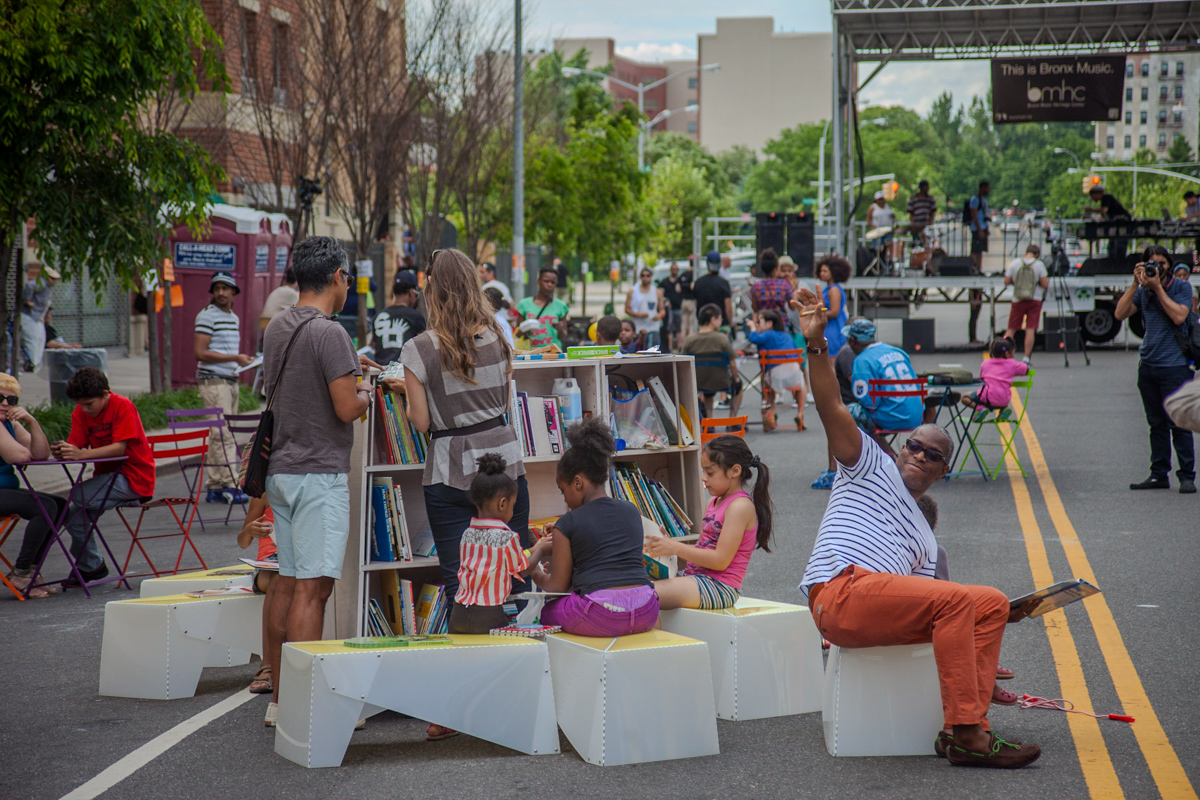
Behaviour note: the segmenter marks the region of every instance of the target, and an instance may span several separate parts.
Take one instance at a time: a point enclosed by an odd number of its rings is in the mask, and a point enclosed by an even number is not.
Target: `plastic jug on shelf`
[[[561,405],[564,423],[569,425],[582,419],[582,400],[581,391],[575,378],[558,378],[553,381],[552,394],[557,397],[561,398]]]

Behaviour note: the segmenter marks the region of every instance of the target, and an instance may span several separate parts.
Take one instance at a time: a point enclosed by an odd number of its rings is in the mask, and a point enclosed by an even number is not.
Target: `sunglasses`
[[[946,459],[945,455],[941,452],[935,449],[925,447],[911,439],[905,441],[904,447],[910,454],[915,455],[923,453],[926,460],[931,463],[938,464],[944,463]]]
[[[15,395],[0,395],[0,401],[5,401],[8,405],[12,406],[16,406],[19,402],[19,396]]]

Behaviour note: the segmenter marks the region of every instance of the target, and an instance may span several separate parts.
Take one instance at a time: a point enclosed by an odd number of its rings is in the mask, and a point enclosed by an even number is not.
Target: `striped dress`
[[[896,464],[871,437],[862,436],[862,451],[857,464],[850,466],[839,464],[828,505],[799,590],[807,599],[811,585],[828,582],[849,566],[854,565],[876,572],[933,578],[937,560],[937,544],[931,529],[911,494],[905,486]]]
[[[475,384],[442,369],[436,332],[429,329],[406,342],[401,352],[401,362],[425,387],[431,421],[430,432],[473,426],[506,414],[509,409],[510,383],[509,364],[499,337],[489,329],[476,336]],[[507,463],[506,474],[514,480],[525,473],[522,456],[515,429],[509,424],[465,436],[451,435],[432,440],[423,475],[423,486],[442,484],[467,492],[477,469],[477,459],[487,453],[499,453]]]
[[[460,541],[459,587],[455,596],[455,604],[462,606],[501,606],[512,589],[512,579],[530,565],[517,535],[500,520],[473,518]]]

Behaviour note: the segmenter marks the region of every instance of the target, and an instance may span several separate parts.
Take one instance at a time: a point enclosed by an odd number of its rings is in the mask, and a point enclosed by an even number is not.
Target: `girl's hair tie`
[[[753,455],[750,462],[750,467],[758,467],[760,463],[760,459],[758,455]]]

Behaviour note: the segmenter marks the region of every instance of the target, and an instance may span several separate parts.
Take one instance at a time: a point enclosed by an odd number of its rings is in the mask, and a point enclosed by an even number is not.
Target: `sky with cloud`
[[[733,5],[726,0],[548,0],[524,0],[527,46],[546,47],[555,37],[588,37],[613,38],[621,55],[643,61],[695,58],[697,34],[714,32],[717,16],[774,16],[776,31],[829,31],[831,24],[828,0],[741,0]],[[924,113],[942,91],[951,91],[957,104],[967,104],[973,95],[985,95],[990,83],[988,61],[920,62],[888,64],[860,94],[860,105],[902,105]],[[860,75],[867,76],[874,65],[860,66]]]

